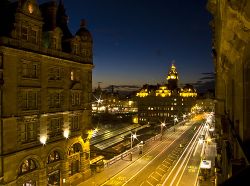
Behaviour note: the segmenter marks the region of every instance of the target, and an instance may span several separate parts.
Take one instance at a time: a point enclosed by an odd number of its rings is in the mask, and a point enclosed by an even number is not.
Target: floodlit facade
[[[39,6],[35,0],[19,0],[11,3],[7,0],[0,0],[0,19],[2,25],[0,31],[0,104],[1,108],[0,117],[0,185],[42,186],[47,185],[75,185],[90,176],[89,157],[89,138],[88,131],[91,120],[91,106],[90,102],[92,85],[92,38],[90,33],[86,28],[83,20],[76,34],[72,35],[67,26],[68,19],[62,0],[57,5],[54,0]]]
[[[223,0],[208,0],[207,7],[213,16],[213,20],[211,22],[211,29],[213,33],[213,46],[212,51],[216,74],[215,104],[216,108],[215,110],[217,139],[217,167],[218,183],[221,183],[237,174],[240,171],[245,169],[249,165],[250,151],[250,51],[250,1],[246,0],[229,1]],[[232,183],[229,185],[241,185],[242,178],[238,179],[237,184]]]
[[[166,78],[168,83],[161,85],[144,85],[136,94],[137,98],[138,112],[138,122],[141,124],[146,124],[151,123],[158,124],[162,122],[166,122],[170,124],[174,124],[174,118],[184,116],[182,115],[191,111],[191,107],[195,105],[195,101],[197,96],[197,92],[192,85],[186,85],[182,88],[178,88],[178,82],[179,78],[176,67],[173,63]]]

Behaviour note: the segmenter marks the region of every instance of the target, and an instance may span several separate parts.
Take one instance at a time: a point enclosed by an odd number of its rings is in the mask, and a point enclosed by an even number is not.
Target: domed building
[[[0,31],[0,104],[1,109],[0,118],[0,185],[25,185],[33,186],[56,185],[76,185],[91,176],[90,162],[91,109],[91,103],[93,58],[92,50],[93,44],[92,37],[86,26],[85,21],[81,21],[80,27],[75,35],[71,33],[68,27],[68,17],[62,1],[48,1],[39,5],[36,0],[18,0],[14,1],[0,0],[0,20],[2,24]]]
[[[195,105],[196,97],[197,97],[197,93],[193,86],[189,84],[185,85],[183,88],[179,88],[178,85],[179,76],[175,65],[172,64],[167,76],[166,80],[168,80],[166,84],[149,85],[145,85],[136,93],[138,108],[138,122],[141,124],[159,124],[162,122],[166,122],[170,124],[170,125],[174,123],[174,118],[182,117],[186,112],[186,114],[191,111],[191,107]]]

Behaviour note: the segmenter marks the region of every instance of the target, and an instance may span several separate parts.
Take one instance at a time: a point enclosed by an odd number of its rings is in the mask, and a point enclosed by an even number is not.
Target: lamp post
[[[184,124],[185,118],[188,116],[185,114],[183,114],[183,126]]]
[[[187,115],[185,114],[183,114],[183,121],[184,121]]]
[[[131,131],[131,149],[130,147],[131,160],[132,162],[132,152],[133,144],[133,140],[137,138],[137,136],[135,132],[134,135]]]
[[[162,142],[163,134],[163,127],[167,126],[166,125],[165,123],[161,123],[161,140]]]
[[[178,119],[176,115],[174,117],[174,132],[175,130],[175,125],[177,121],[178,123]]]

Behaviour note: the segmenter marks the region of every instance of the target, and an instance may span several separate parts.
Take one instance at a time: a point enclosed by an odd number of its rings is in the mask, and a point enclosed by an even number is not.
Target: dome
[[[88,41],[92,42],[92,38],[91,34],[86,28],[86,22],[85,20],[81,20],[80,29],[76,32],[76,36],[77,34],[81,39],[83,41]]]

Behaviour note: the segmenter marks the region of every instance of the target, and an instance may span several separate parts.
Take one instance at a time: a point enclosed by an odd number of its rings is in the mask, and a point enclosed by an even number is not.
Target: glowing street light
[[[162,141],[163,133],[163,127],[167,126],[166,125],[165,123],[161,123],[161,139]]]
[[[130,150],[131,162],[132,160],[132,151],[133,143],[134,139],[137,139],[137,136],[135,132],[134,135],[131,131],[131,152]]]
[[[133,146],[133,143],[134,139],[137,139],[137,136],[135,132],[134,135],[131,131],[131,150]]]
[[[183,114],[183,119],[184,121],[187,115],[185,114]]]
[[[174,117],[174,132],[175,130],[175,125],[178,121],[178,119],[176,115]]]

